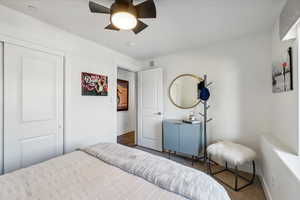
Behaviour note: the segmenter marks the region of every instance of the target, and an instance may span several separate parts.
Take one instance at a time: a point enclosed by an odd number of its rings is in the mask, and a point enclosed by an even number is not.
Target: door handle
[[[155,113],[158,115],[162,115],[162,112],[157,112],[159,113]]]

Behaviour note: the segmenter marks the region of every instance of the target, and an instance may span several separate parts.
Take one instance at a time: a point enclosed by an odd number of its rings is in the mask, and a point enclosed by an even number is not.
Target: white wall
[[[136,74],[133,72],[118,68],[117,78],[122,80],[126,80],[129,81],[129,107],[128,111],[121,111],[117,112],[117,134],[120,135],[136,130],[136,77],[135,79]]]
[[[298,78],[297,74],[298,70],[298,53],[297,48],[298,44],[296,40],[281,42],[279,35],[279,26],[277,22],[273,30],[272,40],[272,65],[281,65],[283,61],[283,55],[286,55],[286,51],[289,46],[293,46],[293,57],[294,63],[293,74],[294,90],[292,91],[281,93],[272,93],[270,90],[269,93],[271,96],[271,108],[272,114],[270,115],[272,124],[270,132],[284,145],[288,148],[291,153],[298,153],[298,109],[297,111],[298,103],[298,83],[297,85]]]
[[[65,133],[65,150],[68,152],[80,147],[102,141],[116,142],[117,131],[116,93],[117,66],[122,66],[134,71],[140,70],[139,62],[128,57],[92,42],[66,32],[18,12],[0,5],[0,38],[4,38],[15,39],[32,43],[52,49],[61,51],[65,53]],[[90,72],[97,73],[109,76],[109,97],[93,97],[81,96],[80,80],[81,72]]]
[[[298,156],[291,154],[287,148],[275,139],[272,134],[268,134],[261,137],[260,143],[261,149],[261,165],[262,181],[266,196],[268,200],[284,200],[282,199],[291,200],[298,200],[300,195],[300,190],[299,192],[300,184],[300,159]]]
[[[298,106],[299,102],[298,93],[299,83],[298,76],[299,70],[298,72],[299,45],[299,40],[293,41],[281,42],[279,38],[279,23],[277,22],[274,27],[272,45],[272,55],[273,64],[278,64],[283,63],[281,59],[288,46],[291,45],[294,47],[294,90],[289,92],[273,94],[273,93],[269,91],[271,111],[270,113],[271,125],[271,130],[260,139],[261,152],[261,170],[263,179],[263,183],[268,199],[277,200],[287,199],[292,200],[298,199],[300,195],[300,157],[296,155],[299,151]]]
[[[255,34],[243,38],[230,41],[222,42],[196,50],[162,57],[153,59],[155,61],[155,65],[164,69],[164,96],[168,97],[168,87],[172,80],[181,74],[189,73],[198,75],[202,77],[207,73],[209,81],[215,82],[211,88],[211,97],[209,101],[211,108],[208,115],[215,120],[209,123],[208,135],[212,141],[220,139],[232,140],[249,146],[258,151],[258,142],[260,133],[270,129],[268,97],[265,95],[271,91],[271,72],[269,67],[271,64],[271,31],[261,34]],[[164,118],[174,118],[181,119],[187,115],[191,110],[183,110],[175,107],[168,98],[164,98]],[[200,105],[196,110],[203,109]]]
[[[294,82],[295,90],[291,92],[276,94],[272,94],[272,49],[274,62],[281,62],[279,58],[281,49],[279,44],[278,25],[277,23],[275,33],[269,32],[261,34],[254,34],[250,36],[235,40],[223,42],[192,51],[175,54],[153,59],[158,67],[164,68],[164,96],[168,96],[168,89],[169,85],[174,78],[181,74],[190,73],[202,76],[206,73],[210,81],[214,82],[211,88],[211,94],[209,115],[215,119],[209,123],[208,135],[211,141],[221,139],[236,141],[251,147],[257,151],[259,157],[257,162],[260,175],[262,175],[263,184],[268,199],[279,200],[285,199],[296,200],[300,195],[300,158],[292,153],[297,152],[298,144],[298,115],[297,117],[298,100],[297,51],[294,51]],[[183,110],[177,108],[165,97],[164,108],[165,118],[183,118],[192,110]],[[244,170],[250,170],[245,167]]]

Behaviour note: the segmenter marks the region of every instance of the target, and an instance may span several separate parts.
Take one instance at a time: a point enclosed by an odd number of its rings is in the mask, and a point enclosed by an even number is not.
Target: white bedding
[[[158,156],[136,149],[113,143],[100,143],[82,150],[89,154],[105,162],[144,179],[162,188],[180,195],[192,200],[230,200],[230,198],[222,185],[221,185],[211,177],[201,171],[188,167],[182,165],[165,158]]]
[[[163,189],[145,180],[106,163],[81,151],[78,151],[59,157],[37,165],[8,174],[0,176],[0,200],[126,200],[182,200],[187,199],[182,196]],[[209,200],[214,200],[213,190]],[[224,193],[224,199],[227,199],[227,193]]]
[[[140,178],[130,174],[120,169],[107,164],[83,152],[77,151],[22,170],[17,171],[0,177],[0,200],[145,200],[184,200],[185,198],[162,189]]]

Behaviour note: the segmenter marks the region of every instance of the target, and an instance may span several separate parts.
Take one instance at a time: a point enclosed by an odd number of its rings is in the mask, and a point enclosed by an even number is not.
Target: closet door
[[[63,57],[11,44],[5,43],[4,46],[4,172],[6,173],[14,170],[32,165],[62,154],[63,152]]]

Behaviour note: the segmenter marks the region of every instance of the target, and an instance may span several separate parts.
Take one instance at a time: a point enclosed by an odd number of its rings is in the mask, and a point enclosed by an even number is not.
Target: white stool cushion
[[[256,158],[256,152],[249,148],[245,146],[231,142],[227,141],[223,141],[210,145],[207,149],[208,155],[209,155],[216,159],[227,161],[227,162],[236,165],[234,166],[241,165],[247,162],[252,161]]]

